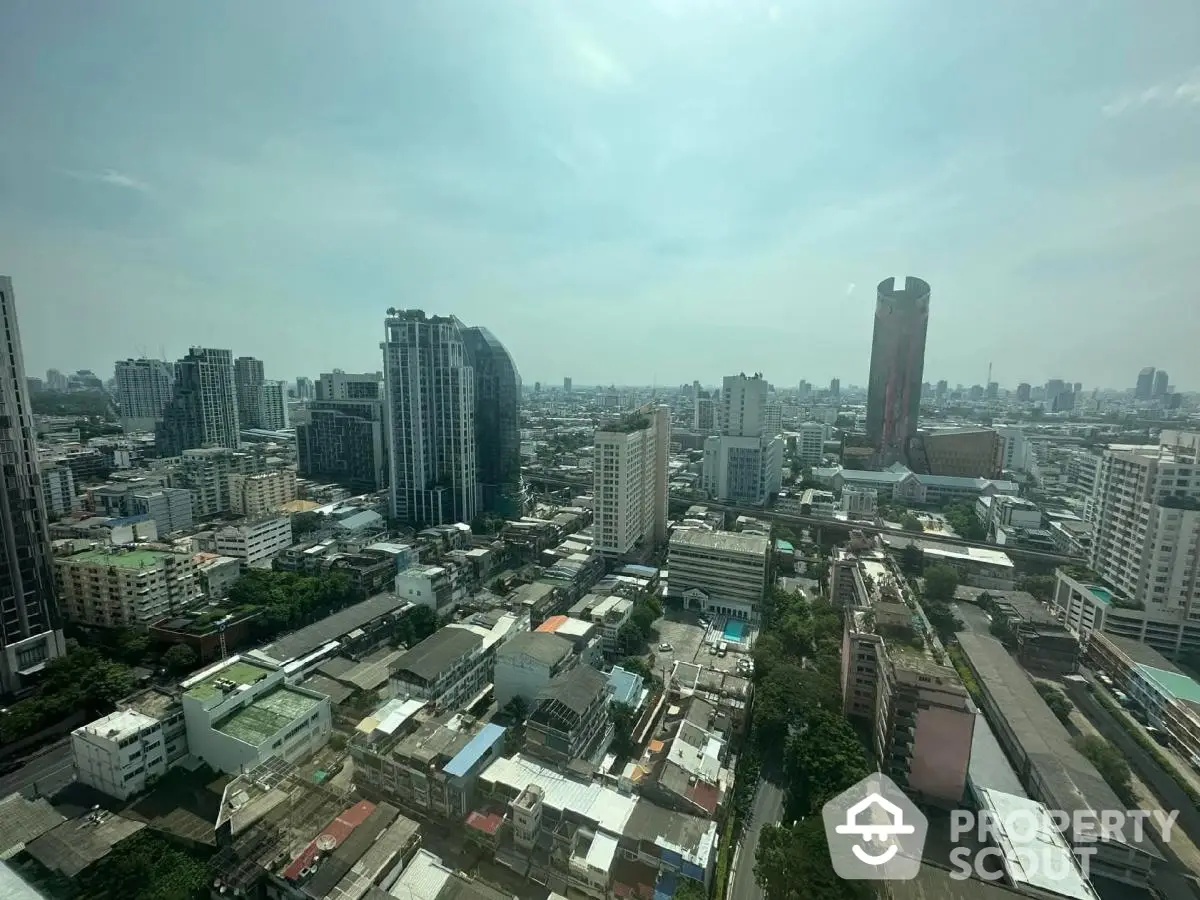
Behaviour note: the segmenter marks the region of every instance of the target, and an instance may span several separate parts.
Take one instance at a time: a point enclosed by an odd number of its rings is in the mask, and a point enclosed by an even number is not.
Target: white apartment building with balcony
[[[610,557],[626,556],[635,552],[639,547],[660,545],[666,538],[668,499],[668,455],[670,439],[670,409],[665,406],[653,407],[648,405],[620,421],[603,426],[594,433],[594,512],[593,527],[595,551]]]
[[[1101,583],[1094,583],[1082,573],[1060,570],[1054,603],[1064,612],[1068,626],[1082,635],[1094,630],[1143,641],[1169,656],[1200,648],[1200,433],[1162,431],[1157,446],[1111,448],[1105,452],[1098,471],[1092,507],[1094,535],[1091,548],[1090,567]]]
[[[772,495],[779,493],[782,482],[783,444],[776,430],[768,426],[767,404],[767,384],[761,374],[750,377],[742,375],[724,377],[720,407],[720,434],[705,439],[702,482],[709,495],[723,501],[763,504]]]
[[[290,515],[285,515],[224,526],[214,532],[215,553],[243,559],[247,567],[269,567],[272,560],[293,543]]]
[[[71,468],[63,463],[43,463],[40,469],[43,496],[45,501],[46,514],[49,519],[57,519],[79,508],[81,504],[76,494],[74,477]]]
[[[57,556],[54,561],[62,611],[67,620],[81,624],[105,627],[142,627],[169,616],[178,614],[199,600],[200,591],[191,554],[175,552],[165,547],[104,547],[68,556]]]
[[[823,423],[807,422],[798,426],[796,430],[796,456],[801,466],[814,467],[820,466],[823,461],[825,442],[832,438],[832,426]]]
[[[670,595],[682,598],[686,607],[712,615],[722,615],[755,622],[759,619],[761,602],[770,583],[771,539],[758,535],[677,528],[671,536],[668,557]]]
[[[283,505],[297,499],[297,483],[295,471],[288,467],[257,474],[231,474],[226,476],[229,499],[229,511],[235,515],[258,518],[278,513]]]

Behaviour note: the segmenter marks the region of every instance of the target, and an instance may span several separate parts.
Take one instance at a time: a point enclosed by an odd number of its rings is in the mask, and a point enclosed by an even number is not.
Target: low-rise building
[[[242,576],[242,562],[239,558],[202,552],[195,555],[193,559],[201,593],[208,601],[228,599],[233,584]]]
[[[191,491],[181,488],[162,487],[162,488],[129,491],[128,502],[131,515],[144,515],[155,521],[159,533],[165,535],[190,528],[194,525],[193,496]]]
[[[394,664],[390,674],[391,691],[398,697],[425,700],[434,708],[451,710],[464,709],[489,686],[493,677],[494,655],[487,651],[485,640],[470,628],[451,625],[442,628],[409,650]]]
[[[871,519],[877,515],[878,507],[878,491],[873,488],[858,486],[850,484],[843,488],[840,503],[841,511],[846,513],[850,518]]]
[[[494,698],[499,708],[503,709],[515,699],[519,698],[527,711],[532,709],[534,701],[555,677],[579,662],[571,642],[555,634],[535,631],[516,635],[499,648],[496,655],[494,675]]]
[[[555,676],[537,695],[526,725],[526,748],[534,754],[562,765],[568,764],[573,760],[586,758],[607,735],[609,730],[607,680],[603,674],[588,666],[577,666]]]
[[[71,749],[78,781],[119,800],[124,800],[146,789],[148,780],[165,774],[168,767],[161,723],[156,719],[132,710],[119,710],[74,730],[71,735]]]
[[[770,582],[771,539],[762,536],[724,532],[713,532],[678,528],[672,533],[669,544],[668,565],[669,572],[668,593],[682,599],[686,607],[711,615],[724,615],[753,622],[758,621],[760,604]]]
[[[417,564],[395,575],[395,593],[412,603],[428,607],[440,615],[453,609],[455,600],[450,571],[442,566]]]
[[[200,592],[191,555],[164,547],[103,547],[54,559],[62,611],[69,620],[80,624],[105,627],[141,627],[183,611],[199,600]]]
[[[182,682],[182,703],[191,755],[219,771],[230,773],[246,771],[275,756],[292,763],[316,751],[326,744],[332,731],[331,705],[328,697],[288,684],[283,669],[275,669],[234,655]]]
[[[601,639],[601,648],[606,655],[617,654],[621,649],[618,636],[622,627],[629,621],[634,604],[632,599],[613,594],[605,596],[596,594],[587,594],[570,609],[571,618],[581,619],[594,624]]]
[[[227,525],[214,531],[215,550],[218,554],[243,559],[247,567],[256,568],[269,567],[273,558],[292,545],[292,529],[290,516],[285,515],[278,517]]]

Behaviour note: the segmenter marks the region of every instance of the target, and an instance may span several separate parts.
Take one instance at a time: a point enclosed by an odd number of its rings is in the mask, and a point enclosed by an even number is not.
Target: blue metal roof
[[[614,666],[609,675],[608,688],[614,702],[621,703],[632,706],[636,705],[640,695],[643,683],[642,677],[619,666]]]
[[[447,775],[458,777],[465,776],[471,769],[498,740],[502,739],[506,729],[493,723],[488,723],[470,740],[466,746],[447,763],[443,770]]]

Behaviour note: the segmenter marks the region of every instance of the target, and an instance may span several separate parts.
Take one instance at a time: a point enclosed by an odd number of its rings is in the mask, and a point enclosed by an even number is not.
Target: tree
[[[934,603],[946,603],[952,600],[958,585],[958,575],[954,569],[945,565],[934,565],[924,571],[924,596]]]
[[[640,676],[648,683],[654,680],[655,674],[645,659],[639,656],[628,656],[621,660],[620,664],[621,668]]]
[[[324,514],[310,511],[295,513],[292,517],[292,535],[297,538],[323,529],[327,520]]]
[[[757,882],[764,889],[766,900],[857,900],[871,896],[864,882],[844,882],[833,870],[823,824],[820,816],[813,816],[791,826],[781,825],[767,825],[761,831],[755,860],[754,873]]]
[[[167,650],[163,657],[163,662],[169,671],[175,674],[180,674],[191,671],[198,662],[197,654],[191,647],[185,644],[175,644]]]
[[[924,570],[924,552],[918,545],[911,543],[901,549],[899,555],[899,565],[904,573],[919,576]]]
[[[82,896],[95,900],[191,900],[208,895],[207,889],[212,875],[205,855],[184,850],[170,842],[157,831],[147,828],[122,841],[105,857],[79,874],[76,879]]]
[[[690,878],[684,877],[678,881],[676,889],[673,895],[673,900],[706,900],[706,894],[702,884]]]
[[[1136,799],[1133,794],[1130,768],[1124,757],[1104,738],[1093,735],[1081,736],[1077,741],[1077,747],[1081,754],[1093,764],[1099,773],[1123,802],[1132,806],[1136,804]]]
[[[504,715],[513,723],[520,723],[524,722],[528,715],[529,709],[528,704],[524,697],[518,695],[514,695],[505,706],[503,710]]]
[[[910,513],[905,515],[901,520],[901,527],[906,531],[916,533],[924,533],[924,527],[919,519],[914,515]]]
[[[1028,593],[1040,601],[1047,602],[1053,598],[1056,582],[1056,577],[1049,575],[1032,575],[1019,578],[1016,584],[1017,589]]]
[[[982,541],[987,539],[987,528],[975,514],[973,504],[960,502],[948,505],[943,512],[945,519],[959,536],[967,540]]]
[[[789,788],[788,816],[792,819],[818,815],[825,803],[866,776],[871,769],[862,745],[847,720],[839,713],[817,707],[809,713],[800,729],[788,742],[785,760]]]
[[[1035,687],[1050,709],[1063,724],[1069,724],[1071,711],[1074,709],[1073,705],[1063,692],[1044,682],[1035,682]]]
[[[926,617],[936,633],[945,642],[962,630],[963,624],[950,610],[947,604],[930,602],[923,605]]]
[[[614,737],[610,748],[618,757],[625,758],[635,755],[637,748],[633,738],[633,731],[637,722],[636,711],[629,705],[622,703],[612,703],[610,707],[610,716],[614,729]]]

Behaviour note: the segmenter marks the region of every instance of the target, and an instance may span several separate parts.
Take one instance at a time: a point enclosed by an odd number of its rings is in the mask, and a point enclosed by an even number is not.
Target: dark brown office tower
[[[868,391],[866,434],[878,452],[880,463],[885,466],[897,461],[906,462],[908,443],[917,433],[930,298],[930,286],[918,277],[906,277],[903,289],[897,289],[893,277],[882,281],[878,287]]]
[[[0,347],[0,536],[4,540],[0,556],[0,694],[9,695],[27,689],[48,660],[63,654],[65,646],[56,604],[47,521],[38,465],[31,408],[27,390],[11,279],[0,275],[0,313],[4,342]]]

